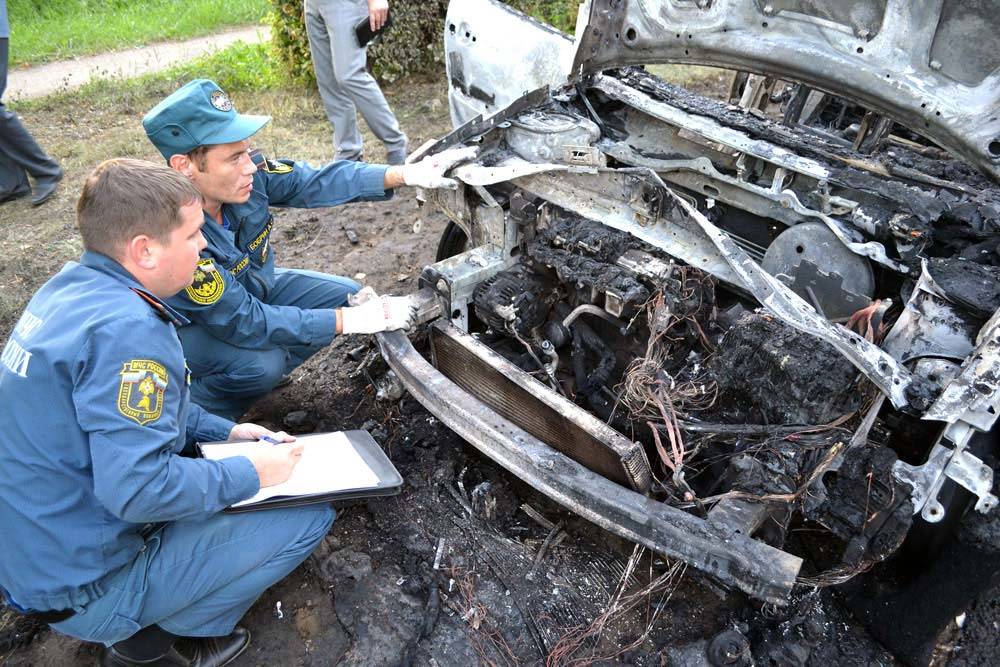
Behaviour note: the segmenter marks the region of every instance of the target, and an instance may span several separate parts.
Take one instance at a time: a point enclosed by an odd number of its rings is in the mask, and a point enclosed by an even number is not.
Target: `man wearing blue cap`
[[[277,268],[270,244],[273,222],[269,207],[329,207],[348,202],[385,200],[392,196],[392,189],[404,185],[428,188],[454,187],[458,184],[442,175],[453,165],[474,155],[474,148],[446,151],[417,163],[396,166],[374,165],[342,160],[317,168],[289,160],[269,160],[251,148],[250,139],[271,117],[238,114],[231,100],[214,82],[200,78],[185,85],[153,108],[143,119],[144,131],[172,168],[188,178],[202,194],[207,242],[192,285],[169,302],[192,322],[178,331],[192,372],[192,398],[209,411],[235,420],[257,399],[277,385],[285,375],[330,342],[336,334],[371,333],[409,327],[413,310],[409,298],[384,296],[347,308],[347,299],[361,287],[348,278],[309,271]]]
[[[203,244],[201,198],[189,180],[162,165],[125,159],[105,161],[86,180],[76,210],[85,252],[79,262],[69,262],[33,296],[0,353],[0,522],[7,537],[0,560],[0,598],[69,636],[104,644],[97,663],[102,667],[159,666],[221,667],[240,655],[251,639],[236,623],[264,590],[288,574],[307,557],[328,532],[335,513],[326,504],[232,515],[220,510],[287,479],[300,458],[302,449],[287,435],[217,417],[190,403],[185,361],[175,330],[185,319],[164,301],[190,284]],[[182,456],[193,440],[255,439],[262,435],[285,442],[259,445],[247,455],[213,461]],[[184,656],[172,647],[178,636],[191,637],[192,655]]]

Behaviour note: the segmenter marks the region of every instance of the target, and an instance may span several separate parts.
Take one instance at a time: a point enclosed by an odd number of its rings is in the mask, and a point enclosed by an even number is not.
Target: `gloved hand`
[[[349,306],[358,306],[368,301],[373,298],[378,298],[377,292],[370,286],[365,286],[356,293],[348,296],[347,300]]]
[[[340,309],[341,323],[341,331],[345,334],[369,334],[400,329],[409,329],[412,324],[415,313],[415,308],[410,297],[384,296],[370,298],[359,305]]]
[[[475,146],[449,149],[423,159],[418,162],[404,165],[402,173],[405,184],[429,189],[440,188],[456,189],[458,185],[454,179],[444,177],[444,173],[460,162],[471,160],[476,154],[478,150]]]

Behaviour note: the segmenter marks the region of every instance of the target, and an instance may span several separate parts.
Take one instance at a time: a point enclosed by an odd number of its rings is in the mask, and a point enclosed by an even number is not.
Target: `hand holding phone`
[[[375,14],[372,13],[355,25],[355,32],[359,47],[364,47],[370,43],[373,39],[387,30],[392,24],[392,16],[386,3],[384,16],[381,21],[377,30],[373,27],[376,23]]]
[[[388,0],[368,0],[369,14],[369,21],[371,29],[374,33],[378,33],[387,20],[389,9]]]

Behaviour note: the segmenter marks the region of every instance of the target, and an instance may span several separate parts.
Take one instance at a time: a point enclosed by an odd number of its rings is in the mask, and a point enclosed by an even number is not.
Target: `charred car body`
[[[783,603],[796,581],[817,584],[842,581],[889,557],[905,543],[930,551],[967,508],[986,513],[995,508],[992,432],[1000,401],[1000,15],[994,2],[865,0],[821,4],[810,0],[593,0],[582,3],[575,41],[492,0],[452,3],[444,30],[454,132],[423,152],[464,144],[481,146],[476,160],[454,170],[460,189],[426,195],[451,218],[435,264],[423,269],[420,291],[431,351],[422,357],[402,333],[380,335],[383,356],[411,393],[453,430],[533,487],[611,532],[687,562],[762,600]],[[706,64],[736,70],[728,100],[716,101],[664,82],[640,66],[666,62]],[[819,527],[827,539],[808,572],[786,544],[789,526]]]

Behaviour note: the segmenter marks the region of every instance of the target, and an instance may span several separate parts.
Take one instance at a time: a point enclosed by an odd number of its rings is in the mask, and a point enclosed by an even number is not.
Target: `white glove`
[[[475,157],[478,149],[474,147],[466,147],[449,149],[423,159],[418,162],[404,165],[402,173],[405,184],[429,189],[442,188],[455,189],[458,185],[454,179],[444,177],[444,173],[460,162],[467,161]]]
[[[347,300],[349,306],[358,306],[368,301],[373,298],[378,298],[378,295],[372,286],[365,286],[355,294],[349,295]]]
[[[360,305],[340,309],[341,319],[341,331],[345,334],[369,334],[400,329],[410,329],[415,315],[415,308],[410,297],[397,297],[384,295],[384,296],[370,298]]]

